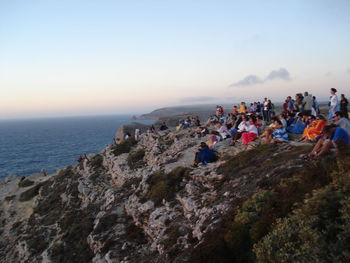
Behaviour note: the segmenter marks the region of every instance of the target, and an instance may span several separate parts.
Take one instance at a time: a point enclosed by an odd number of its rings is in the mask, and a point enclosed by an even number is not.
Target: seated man
[[[248,126],[250,123],[247,117],[245,116],[243,116],[241,121],[238,126],[237,129],[231,129],[230,131],[232,139],[230,145],[234,146],[237,140],[241,138],[242,133],[247,132],[248,130]]]
[[[294,134],[303,134],[304,130],[308,124],[307,121],[308,120],[306,115],[299,114],[295,123],[296,124],[291,124],[291,125],[287,127],[287,131]],[[288,126],[288,123],[287,124]]]
[[[333,145],[335,147],[338,152],[341,147],[347,147],[350,145],[350,141],[349,134],[344,129],[333,124],[324,127],[323,132],[324,136],[320,139],[319,139],[315,146],[309,155],[310,156],[321,156],[326,154]]]
[[[213,162],[216,160],[216,156],[213,150],[211,150],[205,142],[201,142],[200,147],[198,152],[196,152],[193,166],[196,167],[197,167],[200,162],[204,165],[205,165],[208,163]]]
[[[333,118],[333,122],[338,126],[346,130],[349,135],[350,133],[350,121],[346,118],[345,118],[343,113],[339,111],[337,111],[334,116]]]

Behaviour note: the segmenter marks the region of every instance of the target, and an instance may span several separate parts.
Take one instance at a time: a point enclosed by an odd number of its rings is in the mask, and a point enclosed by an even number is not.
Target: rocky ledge
[[[219,142],[214,148],[220,156],[219,161],[197,168],[190,167],[200,142],[209,138],[195,139],[190,137],[191,129],[186,130],[143,134],[137,142],[131,138],[116,146],[109,146],[100,153],[90,156],[77,165],[67,167],[49,178],[27,177],[24,181],[16,176],[1,180],[0,241],[0,262],[90,262],[101,263],[124,262],[346,262],[350,257],[349,242],[350,186],[349,157],[336,158],[331,156],[319,159],[305,161],[304,156],[311,146],[297,143],[274,145],[255,142],[247,148],[239,145],[234,147],[229,146],[227,141]]]

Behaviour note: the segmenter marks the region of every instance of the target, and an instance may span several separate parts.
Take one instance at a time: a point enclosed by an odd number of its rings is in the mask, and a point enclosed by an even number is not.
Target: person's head
[[[264,98],[264,101],[267,101],[267,98]]]
[[[337,126],[333,124],[329,124],[331,125],[327,125],[324,127],[322,132],[327,136],[329,136],[333,135],[334,132]]]
[[[341,99],[345,99],[345,95],[343,94],[341,94]]]
[[[337,121],[344,117],[344,114],[342,112],[338,111],[336,112],[335,113],[333,119],[333,120]]]
[[[281,115],[278,115],[279,120],[285,119],[285,115],[283,114],[279,114]]]
[[[290,95],[289,97],[288,95],[287,100],[291,100],[292,99]]]
[[[306,90],[304,93],[305,98],[307,95],[308,97],[308,92]]]
[[[316,116],[313,115],[309,115],[311,116],[308,116],[308,120],[311,121],[312,121],[316,120]]]
[[[256,121],[256,117],[254,115],[250,115],[249,117],[249,121],[253,123],[257,122]]]
[[[311,97],[314,99],[312,100],[316,100],[316,97],[315,96]]]
[[[200,147],[200,148],[204,149],[203,148],[209,147],[208,146],[205,142],[201,142]]]
[[[335,88],[331,88],[330,91],[330,92],[333,96],[337,91]]]

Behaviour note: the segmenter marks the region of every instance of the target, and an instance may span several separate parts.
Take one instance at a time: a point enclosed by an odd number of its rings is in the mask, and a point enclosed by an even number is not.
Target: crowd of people
[[[338,98],[336,89],[332,88],[330,91],[330,97],[328,107],[328,113],[321,114],[320,106],[315,96],[311,95],[307,92],[295,94],[294,100],[291,96],[287,97],[282,105],[281,112],[276,115],[276,108],[270,99],[266,98],[261,102],[253,102],[249,104],[242,102],[238,105],[233,106],[232,111],[226,112],[222,106],[216,105],[215,114],[209,116],[205,124],[201,124],[199,116],[190,116],[179,121],[176,130],[181,130],[191,128],[191,137],[196,138],[201,138],[209,135],[209,140],[201,143],[199,148],[195,155],[194,166],[198,166],[199,162],[205,165],[216,160],[215,146],[219,141],[228,140],[230,146],[235,146],[238,141],[243,145],[247,146],[253,141],[259,138],[262,143],[281,143],[290,141],[292,139],[301,142],[312,142],[316,144],[308,156],[320,156],[324,155],[333,147],[338,150],[350,145],[350,124],[348,110],[348,101],[344,94]],[[147,133],[153,133],[170,129],[163,120],[157,129],[153,125],[148,129]],[[135,140],[139,140],[141,133],[140,129],[135,129]],[[130,138],[132,134],[126,133],[124,140]],[[119,144],[122,140],[116,139],[115,143]]]
[[[233,106],[232,112],[225,113],[224,108],[218,104],[214,114],[208,117],[206,124],[202,126],[197,122],[190,122],[189,126],[181,124],[178,128],[186,128],[194,125],[198,126],[195,132],[191,134],[194,137],[203,137],[209,134],[209,141],[202,143],[195,156],[194,166],[197,166],[200,162],[204,165],[215,160],[215,146],[219,141],[229,140],[232,147],[240,140],[243,145],[247,145],[258,138],[264,143],[278,143],[287,142],[293,138],[298,138],[298,142],[312,142],[316,144],[308,156],[321,156],[326,154],[333,146],[337,151],[350,145],[350,124],[348,112],[348,101],[343,93],[339,99],[337,95],[337,90],[333,88],[330,91],[330,98],[328,106],[328,116],[325,116],[321,113],[319,104],[315,96],[311,96],[308,92],[296,94],[294,99],[290,96],[288,96],[282,106],[282,112],[277,115],[274,104],[266,97],[262,103],[258,102],[250,103],[248,107],[244,101],[237,105]]]

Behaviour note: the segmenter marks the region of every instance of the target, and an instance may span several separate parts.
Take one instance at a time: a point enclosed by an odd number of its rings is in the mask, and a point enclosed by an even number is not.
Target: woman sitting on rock
[[[326,119],[322,115],[318,115],[316,118],[310,117],[312,119],[310,124],[305,128],[302,136],[300,141],[307,142],[312,141],[316,139],[316,137],[320,136],[324,127],[327,123]]]
[[[265,130],[264,134],[263,134],[265,138],[264,141],[267,143],[276,143],[285,142],[289,140],[288,138],[288,134],[283,126],[283,125],[279,119],[277,118],[273,118],[273,121],[274,127],[270,127]]]
[[[244,145],[248,145],[248,143],[255,140],[258,136],[258,126],[260,126],[261,125],[257,123],[256,120],[255,116],[250,116],[249,120],[249,124],[247,126],[247,132],[242,133],[242,144]]]
[[[195,155],[195,158],[193,166],[198,168],[198,164],[201,163],[203,164],[201,165],[207,165],[207,163],[213,162],[216,160],[216,156],[213,150],[211,150],[205,142],[202,142],[198,151]]]

